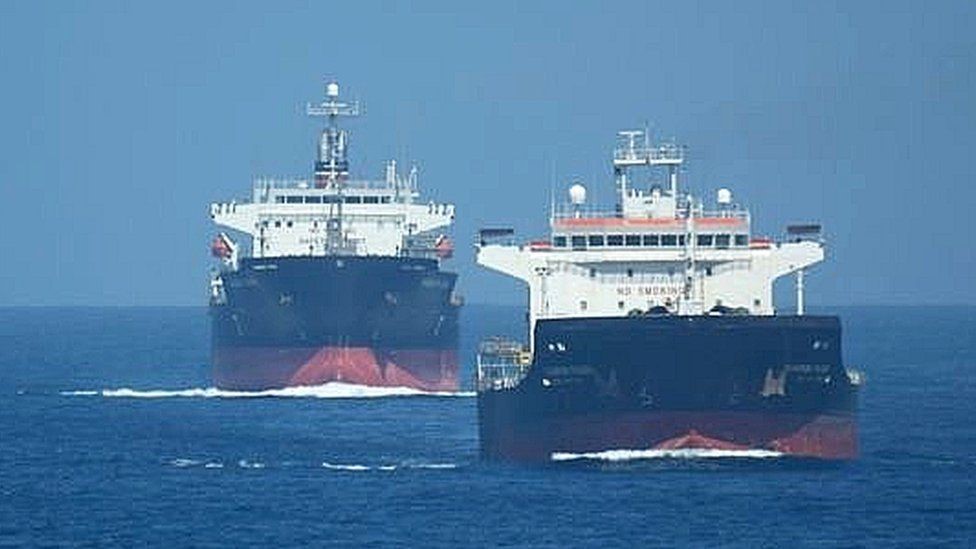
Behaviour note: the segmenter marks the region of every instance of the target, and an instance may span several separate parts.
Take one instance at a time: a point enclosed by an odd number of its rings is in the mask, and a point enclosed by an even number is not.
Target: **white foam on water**
[[[355,472],[378,471],[390,472],[403,469],[432,469],[437,470],[454,469],[458,467],[455,463],[415,463],[383,464],[374,466],[361,464],[340,464],[325,461],[321,464],[323,468],[339,471],[351,471]]]
[[[427,464],[417,464],[411,465],[411,468],[422,469],[444,470],[451,469],[455,469],[459,466],[454,463],[431,463]]]
[[[204,468],[209,469],[221,469],[224,467],[223,463],[219,462],[207,462],[204,466]]]
[[[333,470],[348,471],[354,471],[358,472],[363,471],[367,471],[372,470],[370,466],[358,464],[335,464],[327,462],[322,462],[322,467]]]
[[[408,387],[382,387],[359,385],[340,382],[332,382],[315,386],[301,386],[255,391],[240,391],[219,389],[214,387],[178,389],[173,390],[161,389],[140,390],[127,388],[92,390],[61,391],[61,396],[99,396],[111,398],[137,398],[148,399],[171,398],[302,398],[351,399],[420,396],[447,397],[472,397],[476,394],[470,391],[448,392],[437,392],[425,391]]]
[[[238,461],[238,467],[245,469],[262,469],[266,467],[265,463],[259,462],[254,462],[242,459]]]
[[[588,460],[612,462],[622,462],[638,460],[661,459],[704,459],[727,458],[764,459],[782,457],[783,453],[769,450],[757,449],[745,449],[739,450],[695,448],[684,448],[682,449],[646,449],[642,450],[622,449],[583,453],[555,452],[551,454],[551,460],[561,462],[565,461]]]
[[[201,462],[198,460],[182,458],[178,458],[176,459],[170,460],[169,464],[173,466],[183,468],[188,467],[192,467],[200,464]]]

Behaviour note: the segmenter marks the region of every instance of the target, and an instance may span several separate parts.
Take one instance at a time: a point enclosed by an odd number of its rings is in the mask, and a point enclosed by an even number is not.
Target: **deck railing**
[[[525,378],[531,366],[531,355],[522,344],[502,338],[492,338],[481,343],[477,359],[476,376],[476,387],[478,391],[488,391],[514,388]]]

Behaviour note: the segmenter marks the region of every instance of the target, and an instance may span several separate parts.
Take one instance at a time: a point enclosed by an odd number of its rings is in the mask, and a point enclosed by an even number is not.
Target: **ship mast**
[[[359,102],[345,102],[339,100],[339,87],[338,82],[332,81],[326,84],[326,100],[318,104],[306,104],[307,115],[311,117],[327,117],[327,125],[321,132],[315,169],[315,188],[335,189],[336,199],[331,203],[330,216],[326,225],[327,236],[326,253],[335,253],[346,248],[342,225],[343,187],[349,175],[349,167],[347,155],[347,132],[338,126],[338,117],[357,117],[360,113]]]

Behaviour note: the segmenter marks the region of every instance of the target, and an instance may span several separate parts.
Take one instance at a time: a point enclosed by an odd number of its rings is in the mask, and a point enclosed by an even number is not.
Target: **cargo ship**
[[[340,100],[338,83],[328,82],[324,101],[306,105],[307,115],[324,119],[312,176],[298,179],[256,178],[249,199],[210,204],[210,217],[215,224],[227,230],[215,236],[210,249],[218,262],[210,283],[213,376],[216,387],[239,390],[257,390],[334,382],[378,386],[400,386],[432,391],[452,391],[458,388],[458,317],[461,300],[455,293],[456,274],[441,268],[454,252],[450,234],[455,214],[454,205],[423,200],[418,189],[418,169],[401,174],[395,161],[388,162],[382,180],[351,179],[348,155],[349,137],[338,120],[360,115],[359,102]]]
[[[519,243],[510,228],[482,229],[477,247],[477,263],[525,282],[528,288],[528,341],[492,338],[481,343],[476,373],[480,450],[485,459],[539,461],[620,451],[665,452],[681,450],[749,451],[834,460],[853,459],[859,454],[856,415],[861,374],[843,365],[841,327],[838,316],[806,314],[803,288],[805,272],[824,259],[825,244],[819,224],[790,225],[778,239],[754,235],[749,211],[736,204],[729,189],[718,189],[712,209],[678,187],[686,149],[671,142],[652,143],[644,131],[620,132],[612,161],[618,199],[615,207],[604,211],[588,204],[584,185],[573,184],[566,205],[552,208],[549,238]],[[773,303],[773,281],[789,275],[796,279],[796,311],[778,312]]]

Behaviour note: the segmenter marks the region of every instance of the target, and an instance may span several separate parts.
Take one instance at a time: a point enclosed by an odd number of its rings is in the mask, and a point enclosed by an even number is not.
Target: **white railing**
[[[268,189],[316,189],[314,180],[295,178],[285,178],[263,177],[254,179],[253,186],[255,190],[262,191]],[[347,180],[342,182],[342,189],[377,190],[395,190],[396,186],[384,180]],[[404,186],[400,192],[407,193],[414,192]]]
[[[476,387],[478,391],[484,391],[508,389],[516,387],[526,376],[531,366],[531,357],[529,353],[520,343],[502,338],[490,338],[480,344],[476,368]]]
[[[605,207],[567,204],[558,204],[553,209],[553,219],[558,220],[579,218],[584,219],[596,219],[615,218],[624,219],[620,209],[609,209]],[[713,210],[695,209],[694,218],[723,218],[750,221],[749,210],[728,208],[730,209]],[[688,208],[677,208],[675,212],[675,220],[685,220],[688,216]],[[629,219],[639,220],[645,218],[634,217]]]
[[[681,163],[684,159],[684,152],[683,147],[675,144],[663,144],[651,147],[642,145],[636,146],[630,146],[626,145],[617,147],[614,151],[614,163]]]

